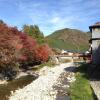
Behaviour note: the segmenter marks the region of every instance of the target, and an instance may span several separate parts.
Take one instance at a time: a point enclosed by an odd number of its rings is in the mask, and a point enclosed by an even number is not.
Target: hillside
[[[46,37],[47,43],[48,43],[50,47],[55,48],[63,49],[68,50],[69,50],[84,51],[88,49],[89,48],[89,44],[88,43],[89,37],[88,33],[83,32],[79,30],[66,28],[64,29],[55,31],[55,32],[50,35]]]

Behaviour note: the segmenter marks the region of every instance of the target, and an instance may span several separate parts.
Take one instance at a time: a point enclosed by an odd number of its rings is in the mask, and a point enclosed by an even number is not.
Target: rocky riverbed
[[[69,100],[69,94],[68,89],[71,82],[75,81],[75,79],[73,71],[70,70],[73,70],[75,66],[74,65],[73,63],[64,63],[66,64],[61,64],[54,67],[53,68],[45,67],[40,70],[39,75],[40,75],[39,78],[34,81],[30,84],[26,86],[22,89],[16,90],[13,94],[13,91],[9,99],[12,100]]]

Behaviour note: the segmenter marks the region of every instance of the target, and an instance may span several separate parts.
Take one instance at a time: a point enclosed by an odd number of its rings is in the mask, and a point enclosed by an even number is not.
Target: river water
[[[18,88],[22,88],[27,85],[31,83],[32,81],[36,79],[36,77],[32,75],[28,75],[26,76],[22,76],[21,78],[13,80],[14,81],[10,81],[6,84],[1,84],[0,87],[0,100],[9,100],[8,98],[10,95],[12,90],[13,91],[14,91],[18,89]]]

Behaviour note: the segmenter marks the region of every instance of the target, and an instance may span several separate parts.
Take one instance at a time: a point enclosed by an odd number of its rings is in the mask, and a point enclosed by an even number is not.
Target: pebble
[[[53,85],[57,83],[57,79],[58,79],[61,73],[63,73],[65,68],[68,67],[73,66],[73,63],[68,63],[64,64],[61,64],[54,67],[53,68],[45,67],[41,69],[39,75],[40,75],[39,78],[34,81],[30,84],[26,86],[22,89],[16,90],[15,93],[12,93],[9,99],[10,100],[55,100],[57,92],[56,90],[54,91],[52,87],[53,87]],[[71,81],[75,80],[74,77],[72,79],[71,76],[70,77],[69,75],[68,80]]]

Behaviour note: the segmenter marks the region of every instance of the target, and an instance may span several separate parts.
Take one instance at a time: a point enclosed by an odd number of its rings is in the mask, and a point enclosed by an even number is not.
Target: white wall
[[[92,31],[92,38],[100,38],[100,28],[93,28]]]

